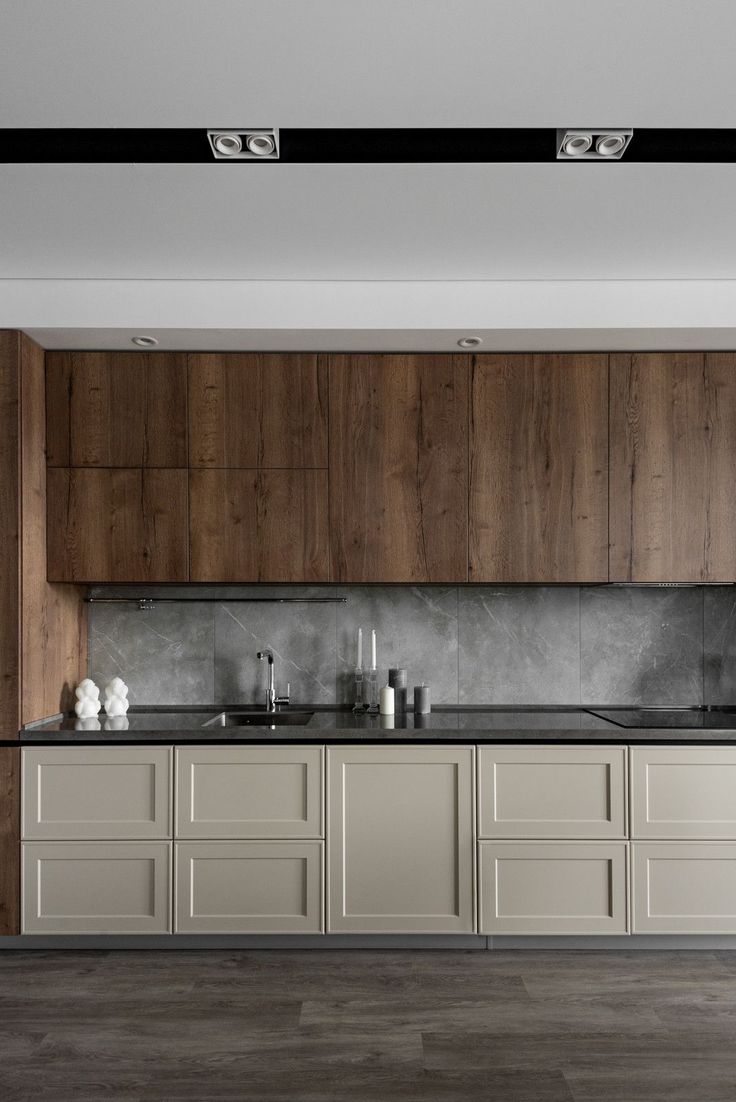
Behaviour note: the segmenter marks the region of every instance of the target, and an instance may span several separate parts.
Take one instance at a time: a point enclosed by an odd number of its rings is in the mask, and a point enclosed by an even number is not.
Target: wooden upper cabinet
[[[200,469],[190,471],[190,528],[191,582],[323,582],[329,579],[327,470],[218,470]]]
[[[474,356],[472,376],[470,444],[470,582],[599,582],[608,580],[608,355],[510,355]]]
[[[315,354],[254,354],[206,354],[189,356],[189,402],[190,466],[211,468],[323,468],[327,466],[327,365]]]
[[[171,469],[139,469],[49,468],[47,483],[47,505],[48,527],[47,567],[49,581],[78,582],[171,582],[188,581],[187,513],[187,471]]]
[[[461,582],[467,580],[467,489],[468,356],[460,355],[330,355],[330,516],[333,581],[341,582]]]
[[[46,358],[47,463],[55,467],[187,467],[187,433],[186,355],[169,353],[67,352],[49,352]]]
[[[736,353],[688,353],[618,354],[611,357],[611,476],[611,581],[736,582]]]

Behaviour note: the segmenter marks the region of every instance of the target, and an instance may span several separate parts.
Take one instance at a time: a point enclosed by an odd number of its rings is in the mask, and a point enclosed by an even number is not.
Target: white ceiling
[[[736,126],[736,73],[731,46],[736,37],[734,0],[555,0],[154,0],[23,0],[0,0],[0,127],[144,126],[419,127],[610,125],[649,127]],[[613,164],[437,165],[0,165],[0,280],[170,280],[319,281],[736,280],[736,165],[647,165]],[[0,325],[19,325],[27,315],[38,332],[60,326],[40,314],[31,282],[0,285]],[[138,325],[140,314],[121,319],[109,306],[88,320],[100,343],[117,340],[121,324]],[[216,324],[242,342],[266,341],[261,325],[246,331],[236,309]],[[682,325],[696,323],[684,303]],[[623,324],[613,314],[600,331]],[[541,328],[540,318],[529,314],[529,329]]]

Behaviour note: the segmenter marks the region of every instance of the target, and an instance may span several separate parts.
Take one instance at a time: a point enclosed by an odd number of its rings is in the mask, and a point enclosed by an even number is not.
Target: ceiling
[[[545,126],[736,127],[736,78],[731,49],[736,33],[736,7],[731,0],[617,0],[421,0],[120,0],[106,5],[94,0],[0,0],[0,127],[487,127]],[[121,293],[101,281],[159,281],[151,289],[151,305],[166,281],[242,281],[249,286],[274,281],[386,281],[736,281],[736,165],[630,164],[260,165],[0,165],[0,324],[32,328],[42,341],[66,343],[81,328],[100,346],[125,346],[138,325],[157,320],[138,308],[120,316]],[[230,316],[196,326],[230,332],[237,347],[267,342],[265,326],[246,324],[235,305]],[[68,323],[60,325],[35,281],[65,281],[69,304]],[[74,282],[100,281],[97,313],[73,306]],[[531,304],[514,338],[549,327]],[[270,329],[297,332],[292,296],[284,296],[284,313]],[[466,314],[480,328],[504,330],[493,310],[480,317],[475,306]],[[679,296],[681,328],[698,329],[700,314]],[[572,297],[559,328],[587,328]],[[350,327],[336,306],[320,328],[346,332]],[[614,312],[601,319],[600,332],[628,327]],[[184,315],[170,317],[170,334],[193,327]],[[449,331],[453,324],[439,313],[427,330]],[[664,320],[651,317],[667,344]],[[412,328],[409,316],[393,333]]]

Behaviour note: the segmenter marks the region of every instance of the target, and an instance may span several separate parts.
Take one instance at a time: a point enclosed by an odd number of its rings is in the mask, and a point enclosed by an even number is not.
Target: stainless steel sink
[[[303,726],[309,723],[315,712],[293,711],[276,712],[256,711],[248,712],[222,712],[204,723],[202,727],[248,727],[261,726],[265,727],[288,726]]]

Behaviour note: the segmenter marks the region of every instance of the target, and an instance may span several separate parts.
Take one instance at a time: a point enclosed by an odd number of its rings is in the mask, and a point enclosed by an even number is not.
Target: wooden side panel
[[[13,747],[0,747],[0,936],[17,935],[20,931],[20,749]],[[15,733],[8,730],[7,735],[11,736]]]
[[[171,582],[188,580],[187,531],[187,472],[175,469],[140,469],[48,468],[48,570],[50,580],[82,582]]]
[[[330,370],[330,514],[333,582],[463,582],[467,580],[468,460],[467,442],[469,357],[460,355],[337,355],[328,357]]]
[[[19,563],[19,395],[20,333],[0,329],[0,514],[3,524],[2,540],[0,544],[0,729],[6,737],[14,737],[18,727],[20,659],[18,633],[20,606]]]
[[[617,581],[733,582],[736,576],[736,353],[689,353],[619,354],[611,357],[610,439],[611,443],[611,579]]]
[[[126,467],[183,467],[187,465],[187,433],[186,355],[173,353],[53,352],[47,355],[47,416],[48,462],[51,466]]]
[[[470,463],[470,579],[474,582],[599,582],[608,580],[608,415],[608,356],[587,355],[486,355],[474,357],[471,402]]]
[[[327,467],[327,364],[315,354],[255,354],[206,354],[189,356],[189,406],[190,462],[192,467],[291,468]]]
[[[46,501],[44,352],[35,343],[23,336],[21,344],[21,424],[20,457],[22,494],[21,509],[21,614],[20,633],[21,655],[21,723],[30,722],[73,706],[73,689],[84,675],[86,664],[86,609],[81,588],[69,585],[52,585],[46,582]]]
[[[190,470],[190,504],[191,580],[197,582],[323,582],[329,579],[328,513],[327,472],[322,470],[202,470]]]

